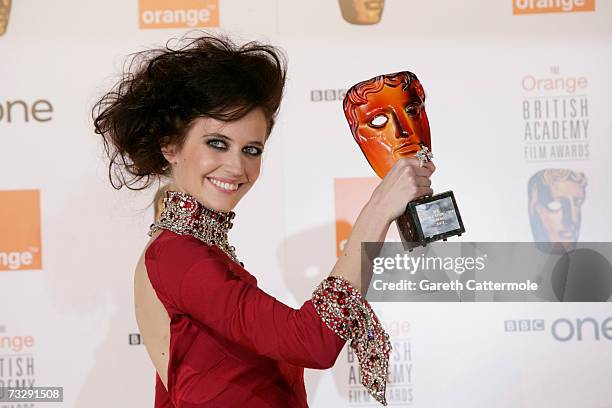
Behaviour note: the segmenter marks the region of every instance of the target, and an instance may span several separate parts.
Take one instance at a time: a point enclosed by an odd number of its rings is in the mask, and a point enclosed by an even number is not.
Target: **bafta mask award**
[[[421,84],[415,74],[406,71],[390,74],[380,75],[352,86],[347,92],[343,102],[343,108],[353,136],[372,168],[380,178],[384,177],[398,159],[405,157],[417,157],[422,165],[433,158],[429,124],[424,105],[425,93]],[[425,196],[407,203],[406,212],[395,221],[404,245],[409,249],[432,242],[463,234],[465,230],[452,190],[431,196]]]

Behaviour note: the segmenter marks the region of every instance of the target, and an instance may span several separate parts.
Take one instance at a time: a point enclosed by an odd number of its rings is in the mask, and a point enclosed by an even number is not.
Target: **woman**
[[[244,269],[226,238],[234,217],[232,210],[258,179],[263,150],[274,124],[284,87],[286,68],[278,49],[252,42],[238,47],[226,38],[206,35],[183,43],[178,49],[165,48],[138,53],[121,81],[94,108],[96,132],[102,135],[110,160],[110,177],[114,187],[145,188],[157,178],[169,178],[175,190],[166,192],[164,211],[150,230],[150,238],[135,271],[135,303],[137,320],[147,350],[156,369],[155,407],[308,407],[302,368],[330,369],[347,340],[359,358],[361,381],[375,399],[386,405],[385,392],[390,344],[387,334],[364,297],[360,267],[360,242],[383,240],[391,222],[402,213],[408,200],[431,193],[429,178],[435,167],[430,163],[420,168],[416,159],[401,159],[376,189],[356,221],[348,243],[328,278],[324,279],[299,309],[290,308],[258,288],[256,278]]]

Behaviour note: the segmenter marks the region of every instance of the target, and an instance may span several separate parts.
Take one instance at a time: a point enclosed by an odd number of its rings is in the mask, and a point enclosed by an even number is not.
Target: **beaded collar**
[[[152,236],[155,232],[161,229],[169,230],[180,235],[190,235],[209,245],[215,245],[225,253],[235,262],[244,266],[238,259],[235,253],[235,248],[229,244],[227,234],[234,224],[230,221],[235,217],[234,211],[224,212],[216,211],[205,207],[192,196],[183,192],[167,191],[164,200],[164,208],[158,220],[150,226],[148,235]]]

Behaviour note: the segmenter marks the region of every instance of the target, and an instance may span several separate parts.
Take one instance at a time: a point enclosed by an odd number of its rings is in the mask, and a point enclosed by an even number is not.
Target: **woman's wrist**
[[[366,203],[362,210],[362,213],[367,220],[371,223],[376,224],[383,228],[386,231],[390,225],[393,220],[389,218],[388,214],[381,202],[380,202],[373,197]]]

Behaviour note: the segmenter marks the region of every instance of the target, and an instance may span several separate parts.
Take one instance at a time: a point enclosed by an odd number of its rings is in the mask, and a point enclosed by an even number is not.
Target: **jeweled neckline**
[[[209,245],[215,245],[231,258],[235,262],[243,266],[236,256],[235,248],[228,243],[228,232],[233,226],[232,219],[236,216],[233,211],[225,212],[213,210],[204,206],[189,194],[177,191],[166,191],[164,201],[164,208],[158,220],[151,225],[149,232],[149,236],[161,229],[169,230],[180,235],[190,235]]]

